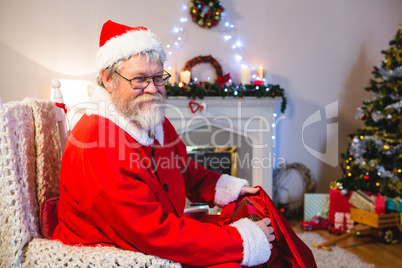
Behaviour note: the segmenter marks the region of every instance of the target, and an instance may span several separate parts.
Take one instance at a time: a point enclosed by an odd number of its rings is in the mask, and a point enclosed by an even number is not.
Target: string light
[[[226,14],[226,12],[221,12],[221,22],[216,26],[222,33],[222,37],[229,46],[231,48],[235,51],[235,61],[241,66],[245,65],[244,57],[241,49],[243,45],[237,34],[235,25],[231,22],[230,18]],[[176,35],[180,35],[175,39],[178,41],[174,42],[174,46],[168,45],[166,46],[169,57],[168,61],[173,58],[175,53],[181,46],[183,42],[183,38],[188,28],[188,25],[193,22],[188,17],[188,5],[183,3],[182,8],[183,16],[179,16],[178,25],[173,26],[172,32]],[[249,70],[256,70],[256,68],[251,66]],[[194,24],[194,27],[198,27],[198,26]],[[269,89],[266,90],[269,91]]]

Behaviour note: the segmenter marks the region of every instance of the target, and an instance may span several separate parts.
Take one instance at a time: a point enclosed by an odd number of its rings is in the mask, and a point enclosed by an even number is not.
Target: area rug
[[[311,243],[320,244],[326,241],[328,241],[319,235],[320,234],[309,232],[302,233],[297,234],[312,251],[315,258],[316,262],[318,268],[374,268],[375,266],[371,264],[365,262],[357,256],[335,245],[331,247],[331,251],[324,250],[315,248],[311,246]]]

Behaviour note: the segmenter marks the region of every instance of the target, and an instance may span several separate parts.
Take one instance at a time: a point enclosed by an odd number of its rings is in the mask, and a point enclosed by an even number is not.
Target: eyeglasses
[[[124,79],[130,82],[130,87],[135,90],[142,90],[146,88],[150,83],[151,79],[152,79],[155,86],[164,86],[168,81],[171,76],[168,72],[164,71],[165,73],[162,75],[153,76],[145,77],[139,76],[141,77],[134,77],[133,79],[129,79],[121,75],[121,74],[114,70],[114,72]]]

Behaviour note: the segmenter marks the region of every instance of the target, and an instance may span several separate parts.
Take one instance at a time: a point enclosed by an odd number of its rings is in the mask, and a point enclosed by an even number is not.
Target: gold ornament
[[[339,182],[333,181],[332,181],[330,185],[330,189],[336,190],[341,189],[343,188],[341,184]]]
[[[390,146],[388,144],[384,144],[383,147],[384,150],[386,151],[390,150]]]

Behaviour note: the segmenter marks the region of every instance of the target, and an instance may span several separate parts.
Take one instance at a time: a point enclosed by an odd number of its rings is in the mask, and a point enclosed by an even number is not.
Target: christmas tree
[[[372,96],[368,100],[364,101],[362,106],[357,109],[356,117],[364,121],[365,126],[348,136],[351,140],[346,153],[341,154],[342,160],[341,167],[343,171],[342,178],[336,181],[332,188],[352,190],[358,190],[369,191],[373,194],[379,194],[389,197],[400,197],[402,184],[401,180],[402,176],[401,172],[402,166],[402,118],[401,111],[402,103],[401,99],[402,91],[402,34],[400,25],[394,39],[389,42],[390,48],[381,52],[384,56],[382,63],[378,66],[374,67],[373,76],[365,90],[373,92]]]

